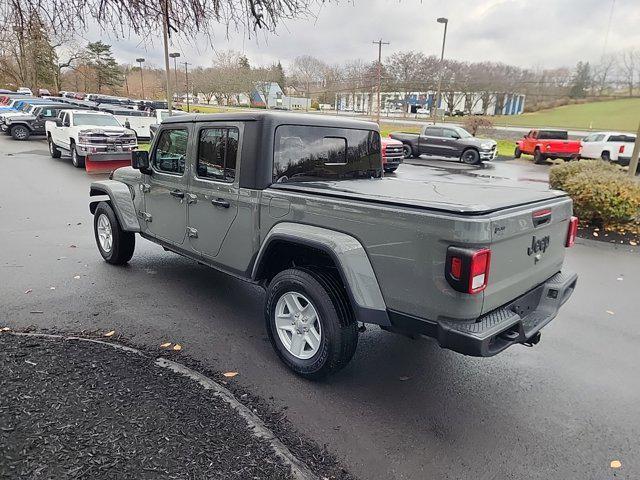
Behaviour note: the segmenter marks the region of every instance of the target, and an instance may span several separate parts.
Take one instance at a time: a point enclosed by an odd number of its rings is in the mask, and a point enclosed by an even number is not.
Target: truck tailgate
[[[499,213],[491,220],[491,262],[488,284],[484,294],[483,313],[489,312],[522,295],[560,271],[564,260],[565,248],[572,208],[571,199],[564,198],[540,203]]]
[[[554,153],[578,153],[580,149],[580,142],[576,141],[569,141],[571,140],[564,141],[558,140],[556,141],[550,142],[550,151]]]

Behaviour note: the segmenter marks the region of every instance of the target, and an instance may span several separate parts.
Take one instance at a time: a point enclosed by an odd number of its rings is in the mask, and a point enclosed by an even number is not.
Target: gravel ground
[[[0,452],[0,478],[81,478],[104,479],[116,478],[157,479],[284,479],[291,478],[288,468],[279,461],[269,445],[253,436],[246,424],[232,408],[211,393],[185,377],[155,366],[152,359],[93,343],[0,335]]]

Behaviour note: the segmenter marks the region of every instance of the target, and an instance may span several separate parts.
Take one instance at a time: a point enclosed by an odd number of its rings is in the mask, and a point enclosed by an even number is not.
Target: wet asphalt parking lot
[[[361,479],[579,479],[640,478],[640,463],[640,332],[637,293],[640,282],[640,255],[630,247],[617,247],[581,240],[567,255],[566,265],[580,274],[578,289],[553,322],[543,330],[542,342],[534,348],[513,347],[496,357],[480,360],[441,349],[428,339],[413,340],[371,327],[362,335],[353,361],[341,373],[319,384],[295,377],[279,362],[265,335],[261,289],[207,268],[139,238],[131,265],[119,269],[103,262],[95,246],[88,204],[88,185],[95,177],[73,167],[68,158],[50,159],[44,141],[17,142],[0,136],[0,326],[79,332],[83,330],[114,330],[134,344],[153,346],[166,341],[182,343],[184,354],[216,370],[240,372],[234,381],[272,403],[275,409],[286,408],[286,416],[299,432],[333,452],[350,472]],[[480,169],[437,160],[421,160],[401,166],[396,175],[418,179],[436,175],[484,175],[545,183],[547,169],[522,161],[496,162]],[[611,460],[621,461],[621,469],[610,469]]]

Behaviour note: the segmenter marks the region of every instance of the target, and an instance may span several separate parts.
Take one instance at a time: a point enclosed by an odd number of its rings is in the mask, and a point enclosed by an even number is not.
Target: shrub
[[[619,171],[615,171],[588,169],[568,178],[564,182],[564,190],[572,197],[574,204],[574,212],[582,220],[601,227],[628,222],[637,217],[640,212],[640,184]]]
[[[592,172],[604,174],[609,173],[616,173],[621,172],[620,167],[608,162],[600,160],[592,161],[586,159],[581,161],[569,162],[554,166],[550,169],[549,180],[551,188],[557,189],[566,190],[566,181],[583,172]]]

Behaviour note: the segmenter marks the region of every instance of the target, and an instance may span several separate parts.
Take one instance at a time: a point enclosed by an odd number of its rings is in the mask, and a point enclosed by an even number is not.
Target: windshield
[[[79,126],[110,126],[119,127],[121,126],[117,119],[111,115],[93,114],[74,114],[74,125]]]
[[[458,134],[459,134],[460,138],[470,138],[474,136],[463,128],[458,127],[458,128],[455,129]]]
[[[159,113],[161,121],[165,120],[166,119],[170,117],[168,109],[167,111],[160,111]],[[173,111],[172,115],[174,116],[183,114],[186,112],[178,111]]]

